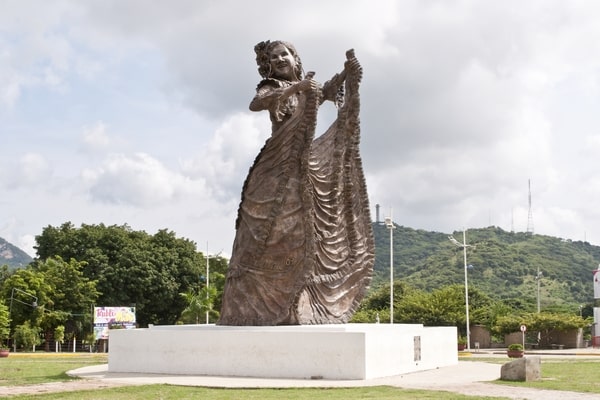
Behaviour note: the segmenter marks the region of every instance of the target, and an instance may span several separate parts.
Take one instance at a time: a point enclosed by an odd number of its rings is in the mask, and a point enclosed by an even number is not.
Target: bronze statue
[[[313,79],[314,73],[304,74],[300,58],[293,45],[282,41],[266,41],[255,45],[256,59],[262,80],[250,105],[252,111],[268,110],[272,124],[272,134],[254,161],[244,184],[236,224],[236,235],[225,284],[219,325],[281,325],[346,323],[352,316],[370,284],[374,259],[374,243],[366,188],[359,151],[359,86],[362,76],[362,69],[352,50],[347,52],[343,71],[321,86]],[[326,100],[334,101],[338,108],[337,119],[323,135],[314,140],[318,106]]]

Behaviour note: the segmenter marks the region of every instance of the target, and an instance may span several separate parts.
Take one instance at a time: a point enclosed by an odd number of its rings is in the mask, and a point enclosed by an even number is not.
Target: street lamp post
[[[385,218],[385,223],[386,227],[390,230],[390,324],[393,324],[393,316],[394,310],[393,312],[394,300],[394,285],[393,262],[393,229],[395,229],[391,216]]]
[[[29,306],[35,309],[36,308],[38,307],[38,298],[35,296],[29,293],[17,288],[12,288],[10,301],[9,312],[9,317],[11,317],[12,313],[13,301]],[[32,298],[33,302],[32,303],[28,303],[20,300],[14,297],[15,291],[19,293],[21,293]],[[13,346],[15,353],[16,351],[16,344],[13,339]]]
[[[208,251],[208,243],[207,241],[206,261],[206,294],[207,304],[208,306],[209,294],[209,272],[210,270],[209,265],[209,261],[210,257]],[[206,324],[209,324],[209,311],[207,307],[206,314]]]
[[[543,275],[541,271],[539,269],[539,265],[537,268],[537,273],[535,277],[535,279],[537,282],[537,313],[540,313],[540,285],[541,279]]]
[[[209,295],[209,275],[210,269],[209,264],[209,260],[211,257],[208,252],[208,243],[207,241],[206,260],[206,295],[207,303],[208,305]],[[206,324],[209,324],[209,311],[207,308],[206,315]],[[218,251],[220,252],[212,256],[212,258],[220,257],[221,251]]]
[[[463,230],[463,242],[458,242],[452,235],[448,236],[449,240],[454,244],[459,247],[463,248],[464,268],[465,294],[465,300],[466,322],[467,348],[467,350],[470,350],[470,335],[469,308],[468,285],[468,279],[467,268],[468,270],[466,251],[467,247],[472,247],[466,243],[466,230]]]
[[[10,302],[9,311],[9,315],[10,315],[12,311],[13,301],[35,308],[37,308],[38,304],[37,305],[38,298],[35,296],[29,293],[24,291],[17,288],[12,288]],[[28,296],[34,299],[34,300],[31,304],[29,303],[24,302],[18,299],[14,298],[14,295],[15,291],[16,291],[23,294]]]

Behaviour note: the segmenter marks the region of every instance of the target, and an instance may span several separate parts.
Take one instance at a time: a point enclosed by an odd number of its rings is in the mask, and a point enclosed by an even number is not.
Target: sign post
[[[520,329],[522,333],[522,341],[523,349],[525,349],[525,339],[526,325],[522,325],[521,324]]]

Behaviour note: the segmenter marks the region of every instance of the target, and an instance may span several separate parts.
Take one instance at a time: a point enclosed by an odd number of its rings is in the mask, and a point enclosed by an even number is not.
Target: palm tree
[[[198,290],[198,294],[192,289],[185,293],[180,293],[184,298],[187,304],[186,308],[182,311],[181,320],[185,323],[192,323],[199,324],[202,317],[206,315],[207,311],[210,316],[218,317],[218,312],[213,309],[214,305],[214,299],[217,294],[215,286],[207,288],[206,286]]]

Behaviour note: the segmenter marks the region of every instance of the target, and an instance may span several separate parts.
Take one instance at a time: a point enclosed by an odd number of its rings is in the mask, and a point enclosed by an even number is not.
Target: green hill
[[[540,280],[540,303],[542,309],[593,303],[592,271],[597,269],[600,258],[600,247],[591,245],[587,242],[566,240],[543,235],[507,232],[497,227],[467,230],[467,244],[474,247],[467,247],[467,264],[473,266],[467,269],[469,287],[477,288],[495,299],[518,303],[537,304],[537,284],[536,277],[538,270],[543,274]],[[427,291],[451,284],[464,284],[464,267],[463,250],[450,241],[447,234],[414,229],[395,225],[393,236],[394,278],[410,285]],[[377,287],[390,282],[390,231],[384,224],[373,223],[376,246],[375,273],[372,287]],[[453,233],[454,237],[462,243],[462,231]]]
[[[30,263],[32,259],[29,255],[22,250],[8,242],[2,238],[0,238],[0,266],[5,265],[9,266],[9,270],[23,267]]]

